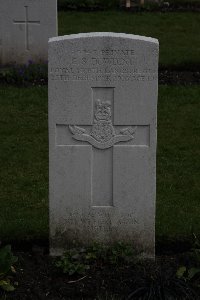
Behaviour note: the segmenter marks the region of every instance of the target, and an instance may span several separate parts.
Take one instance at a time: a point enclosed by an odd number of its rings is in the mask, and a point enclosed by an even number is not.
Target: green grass
[[[59,35],[72,34],[72,33],[89,32],[101,31],[122,32],[153,37],[158,38],[160,43],[160,65],[166,67],[184,68],[185,69],[200,66],[200,36],[199,32],[200,24],[200,14],[188,12],[186,13],[139,13],[135,14],[122,11],[104,11],[102,12],[59,12]]]
[[[170,87],[160,87],[160,95],[158,109],[158,146],[157,177],[157,235],[162,236],[164,235],[168,237],[188,236],[193,232],[200,234],[200,219],[199,215],[200,211],[200,120],[199,116],[200,108],[200,103],[199,99],[200,91],[200,87]]]
[[[47,102],[47,87],[19,88],[10,86],[6,87],[0,86],[0,134],[1,138],[0,157],[0,240],[48,239],[48,145]],[[200,87],[174,87],[160,86],[159,93],[158,118],[158,151],[157,174],[157,237],[165,236],[169,238],[174,237],[178,238],[185,237],[189,238],[192,230],[196,233],[200,233],[200,156],[200,120],[199,116],[200,106],[199,96],[200,92]]]
[[[48,223],[48,143],[47,120],[47,88],[20,88],[11,87],[1,88],[0,89],[0,134],[1,138],[0,157],[0,232],[0,238],[17,239],[42,238],[47,237],[48,231],[47,225]]]

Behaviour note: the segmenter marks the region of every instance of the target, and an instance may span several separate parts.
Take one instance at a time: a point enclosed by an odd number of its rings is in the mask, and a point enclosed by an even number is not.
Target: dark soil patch
[[[91,266],[90,270],[84,275],[71,276],[62,274],[54,265],[54,259],[48,257],[47,248],[37,247],[33,247],[32,251],[26,252],[18,252],[14,254],[18,256],[19,260],[16,266],[17,273],[15,275],[12,281],[19,282],[14,292],[6,294],[6,298],[2,299],[29,300],[41,300],[45,299],[52,300],[76,300],[83,300],[126,299],[137,287],[138,282],[149,274],[150,277],[156,274],[161,274],[160,278],[168,274],[170,278],[174,278],[177,268],[181,263],[185,263],[187,259],[183,259],[183,255],[166,256],[162,255],[157,258],[155,263],[151,261],[130,266],[126,265],[119,266],[115,265],[97,263],[96,265]],[[181,297],[179,299],[183,300],[185,298]],[[198,295],[196,299],[200,299]]]

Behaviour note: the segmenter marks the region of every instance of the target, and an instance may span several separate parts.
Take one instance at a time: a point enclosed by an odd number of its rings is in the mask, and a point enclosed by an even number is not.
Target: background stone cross
[[[28,11],[28,6],[23,7],[25,8],[25,20],[14,20],[13,23],[16,24],[25,25],[25,46],[26,50],[30,50],[29,39],[29,25],[40,25],[40,21],[31,21],[29,20]]]

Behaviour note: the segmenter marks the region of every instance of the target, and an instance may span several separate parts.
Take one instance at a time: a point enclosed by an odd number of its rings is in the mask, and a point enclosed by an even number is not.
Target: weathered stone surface
[[[49,128],[50,162],[50,233],[51,255],[60,255],[71,241],[83,244],[89,244],[95,241],[106,244],[122,241],[132,244],[147,255],[154,256],[155,232],[156,163],[156,124],[157,112],[158,40],[139,36],[113,33],[88,33],[52,38],[49,43]]]
[[[48,39],[51,37],[57,36],[57,0],[0,0],[0,18],[1,22],[0,39],[0,62],[4,64],[17,62],[15,63],[21,64],[26,63],[30,60],[35,62],[42,61],[47,61],[48,55]]]

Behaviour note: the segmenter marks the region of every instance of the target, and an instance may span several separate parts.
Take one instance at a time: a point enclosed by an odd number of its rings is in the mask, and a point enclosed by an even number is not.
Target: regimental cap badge
[[[95,119],[98,121],[102,120],[103,121],[107,121],[111,120],[111,103],[107,101],[101,101],[99,98],[96,102]]]
[[[72,134],[74,139],[87,142],[99,149],[106,149],[111,147],[115,144],[121,142],[129,141],[133,139],[135,133],[136,127],[128,127],[121,130],[119,134],[116,134],[115,129],[112,123],[112,118],[111,103],[108,101],[102,101],[98,99],[95,104],[94,121],[90,132],[88,134],[85,129],[80,127],[76,126],[69,125],[69,128]]]

